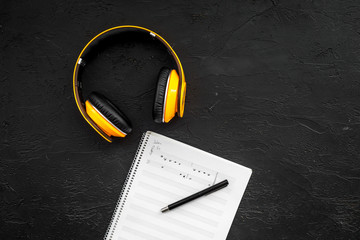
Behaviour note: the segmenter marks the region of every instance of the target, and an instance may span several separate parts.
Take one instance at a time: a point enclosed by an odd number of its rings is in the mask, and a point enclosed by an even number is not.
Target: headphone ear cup
[[[167,68],[162,68],[159,73],[157,86],[154,101],[153,114],[153,118],[156,123],[160,123],[164,122],[164,103],[166,91],[167,84],[170,74],[171,70]]]
[[[86,104],[86,110],[91,119],[106,133],[110,136],[120,137],[124,137],[132,131],[132,127],[130,121],[122,111],[118,108],[109,100],[104,96],[96,92],[92,92],[89,97],[85,104]]]

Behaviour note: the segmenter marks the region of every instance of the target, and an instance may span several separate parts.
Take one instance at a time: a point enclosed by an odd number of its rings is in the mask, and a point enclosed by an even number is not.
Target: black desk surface
[[[142,132],[152,130],[252,168],[253,173],[227,239],[358,239],[360,222],[360,103],[360,47],[359,1],[150,1],[44,1],[2,1],[0,7],[0,140],[0,239],[102,239],[108,225]],[[85,122],[75,106],[72,90],[72,72],[77,55],[88,40],[105,28],[133,23],[156,31],[172,44],[183,63],[188,83],[188,89],[185,116],[166,125],[158,125],[152,121],[151,111],[158,70],[168,62],[166,53],[130,41],[101,54],[85,74],[87,92],[97,89],[111,99],[131,118],[134,128],[133,134],[110,145],[96,134]]]

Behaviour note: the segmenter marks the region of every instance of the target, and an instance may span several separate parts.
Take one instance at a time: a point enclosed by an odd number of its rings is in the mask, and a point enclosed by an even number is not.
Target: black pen
[[[161,212],[165,212],[173,209],[191,201],[198,198],[209,194],[219,190],[227,186],[228,186],[229,182],[228,183],[227,179],[216,184],[201,191],[191,195],[187,197],[169,205],[161,209]]]

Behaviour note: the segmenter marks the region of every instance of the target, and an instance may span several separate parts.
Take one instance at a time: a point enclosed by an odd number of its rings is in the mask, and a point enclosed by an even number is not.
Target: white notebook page
[[[128,180],[125,186],[105,239],[126,240],[225,240],[248,182],[251,175],[251,169],[242,166],[182,143],[153,132],[147,132],[140,147]],[[163,213],[159,210],[172,203],[226,179],[229,181],[229,186],[213,193],[190,202],[170,211]]]

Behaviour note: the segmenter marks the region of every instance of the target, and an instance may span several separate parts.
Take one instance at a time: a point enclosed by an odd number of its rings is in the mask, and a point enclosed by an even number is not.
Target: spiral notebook
[[[225,240],[252,172],[250,169],[156,133],[148,131],[143,136],[123,188],[112,219],[104,239],[110,240]],[[176,201],[206,188],[225,179],[229,180],[229,185],[225,188],[209,195],[199,198],[180,207],[162,214],[160,209]]]

